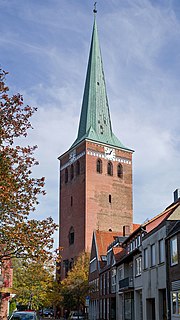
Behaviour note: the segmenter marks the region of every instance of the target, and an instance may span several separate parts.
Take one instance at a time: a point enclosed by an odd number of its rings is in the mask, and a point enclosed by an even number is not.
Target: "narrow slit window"
[[[112,197],[110,193],[109,195],[109,203],[113,202],[112,201]]]
[[[71,195],[71,206],[73,206],[73,197]]]

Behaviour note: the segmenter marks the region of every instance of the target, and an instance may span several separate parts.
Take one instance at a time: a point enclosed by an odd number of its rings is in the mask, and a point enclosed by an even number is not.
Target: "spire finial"
[[[94,8],[93,11],[95,15],[97,12],[96,6],[97,2],[95,2],[94,4]]]

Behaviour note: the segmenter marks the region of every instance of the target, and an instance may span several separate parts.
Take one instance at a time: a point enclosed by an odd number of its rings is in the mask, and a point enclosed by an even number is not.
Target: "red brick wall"
[[[107,175],[107,166],[108,160],[101,157],[103,168],[102,174],[96,173],[96,162],[99,157],[104,154],[104,146],[91,142],[84,142],[76,148],[76,156],[85,151],[85,155],[79,158],[81,169],[81,174],[77,177],[75,171],[73,179],[65,183],[65,167],[61,172],[60,197],[60,244],[64,249],[62,254],[64,259],[69,259],[77,255],[84,250],[90,252],[91,247],[93,230],[102,230],[107,231],[110,229],[113,231],[122,231],[123,225],[130,225],[132,229],[132,153],[121,150],[116,150],[116,156],[126,159],[126,163],[122,162],[123,170],[123,180],[117,176],[117,169],[118,161],[112,161],[113,165],[113,176]],[[68,233],[72,225],[75,232],[75,241],[73,245],[69,245]],[[61,168],[68,162],[70,154],[66,153],[61,158]],[[109,203],[109,195],[111,195],[111,203]],[[70,176],[70,164],[68,168]],[[71,202],[71,196],[73,199],[73,205]]]
[[[8,311],[8,304],[10,297],[10,292],[9,288],[12,288],[13,274],[13,270],[11,267],[11,261],[9,260],[5,260],[7,261],[3,262],[2,274],[3,278],[4,281],[1,295],[0,308],[0,319],[7,319]]]
[[[86,181],[87,179],[86,188],[86,235],[87,233],[86,244],[87,250],[90,250],[92,235],[92,230],[100,230],[107,231],[110,229],[113,231],[121,231],[124,224],[125,225],[132,225],[132,164],[126,164],[122,163],[124,175],[123,174],[123,179],[117,177],[117,169],[118,161],[111,161],[113,165],[113,176],[109,176],[107,173],[107,166],[108,160],[101,158],[102,162],[102,174],[96,173],[96,163],[98,157],[86,154],[87,163],[86,170]],[[99,146],[94,143],[87,142],[87,149],[98,151],[103,153],[104,149],[100,144]],[[128,152],[128,153],[121,150],[116,150],[116,156],[129,159],[131,161],[132,154]],[[111,203],[109,203],[109,195],[111,195]]]
[[[67,167],[69,174],[69,181],[65,184],[65,169],[61,170],[60,181],[60,244],[63,248],[62,255],[62,260],[67,259],[69,260],[79,255],[79,253],[83,252],[85,247],[85,184],[85,156],[83,156],[79,159],[80,165],[80,175],[76,176],[76,170],[74,170],[74,177],[71,181],[70,176],[70,166]],[[74,244],[69,245],[69,240],[68,235],[71,227],[75,228],[74,229],[75,239]],[[69,158],[67,154],[66,154],[61,161],[61,167],[67,162]],[[78,154],[82,152],[84,148],[81,146],[78,148],[76,148]],[[74,168],[77,162],[74,162]]]

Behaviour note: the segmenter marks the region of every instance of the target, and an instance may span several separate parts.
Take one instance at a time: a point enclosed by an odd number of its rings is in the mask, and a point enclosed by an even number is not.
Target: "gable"
[[[167,220],[180,220],[180,206],[178,206],[170,216],[169,216]]]

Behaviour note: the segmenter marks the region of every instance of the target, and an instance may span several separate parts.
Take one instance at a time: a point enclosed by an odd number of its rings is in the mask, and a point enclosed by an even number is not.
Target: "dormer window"
[[[102,261],[105,262],[107,261],[107,256],[106,255],[102,255],[101,258]]]

